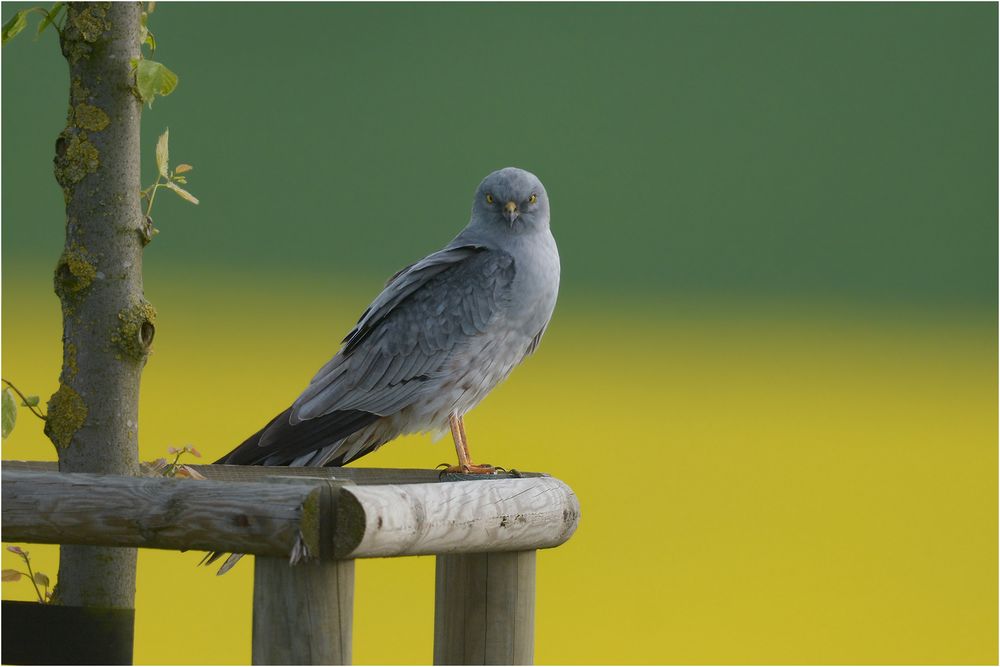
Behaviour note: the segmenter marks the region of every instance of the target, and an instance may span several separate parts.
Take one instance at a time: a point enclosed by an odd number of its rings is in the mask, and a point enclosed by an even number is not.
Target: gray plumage
[[[476,190],[469,224],[446,247],[397,272],[343,340],[340,350],[315,376],[294,404],[218,462],[223,463],[278,465],[342,465],[372,451],[403,433],[447,431],[449,415],[462,416],[477,404],[537,347],[551,316],[558,292],[560,266],[557,248],[549,229],[549,201],[543,185],[533,174],[511,167],[488,174]]]

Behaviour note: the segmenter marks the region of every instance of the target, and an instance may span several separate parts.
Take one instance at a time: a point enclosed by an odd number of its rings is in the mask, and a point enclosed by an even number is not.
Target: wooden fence
[[[193,466],[206,480],[59,473],[50,463],[4,461],[2,472],[2,528],[4,541],[236,552],[255,555],[252,648],[253,664],[350,664],[355,558],[437,555],[434,645],[434,664],[531,664],[534,644],[535,551],[561,545],[574,533],[579,519],[579,504],[570,487],[544,474],[440,481],[436,470],[329,468],[272,468],[233,466]]]

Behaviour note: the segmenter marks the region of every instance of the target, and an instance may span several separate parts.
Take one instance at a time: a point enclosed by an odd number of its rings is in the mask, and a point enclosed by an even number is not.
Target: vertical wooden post
[[[509,665],[532,664],[534,643],[535,567],[535,550],[529,551],[438,555],[436,565],[434,665]]]
[[[353,560],[326,560],[290,565],[287,558],[257,556],[255,560],[253,614],[252,661],[253,665],[351,665],[351,657],[355,566]]]

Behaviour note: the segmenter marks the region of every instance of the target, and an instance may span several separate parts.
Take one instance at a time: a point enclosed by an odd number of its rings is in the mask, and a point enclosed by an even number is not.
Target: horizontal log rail
[[[442,480],[436,470],[333,468],[271,468],[215,465],[194,467],[205,479],[121,476],[59,472],[51,463],[4,461],[2,465],[2,527],[3,541],[233,552],[256,555],[252,653],[254,664],[350,664],[355,558],[438,554],[434,659],[436,664],[529,664],[533,657],[535,550],[562,545],[575,532],[581,512],[573,491],[558,479],[538,473]]]
[[[344,559],[454,553],[513,551],[554,547],[566,541],[576,528],[580,508],[572,491],[560,480],[543,476],[449,483],[364,484],[328,477],[286,476],[272,470],[253,481],[200,480],[47,472],[5,464],[2,471],[2,527],[4,540],[36,543],[97,545],[181,550],[230,551],[257,555]]]

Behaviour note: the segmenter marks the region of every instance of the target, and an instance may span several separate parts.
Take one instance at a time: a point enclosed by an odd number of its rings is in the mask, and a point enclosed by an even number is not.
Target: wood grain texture
[[[321,492],[318,487],[261,483],[236,484],[185,479],[135,478],[78,473],[74,474],[14,471],[5,467],[2,473],[2,524],[4,541],[63,544],[92,544],[182,550],[212,550],[287,556],[300,538],[315,551],[320,546],[319,522],[307,520],[318,514]]]
[[[483,479],[450,483],[358,485],[336,480],[280,475],[286,468],[252,482],[127,477],[32,471],[4,464],[2,521],[5,539],[25,542],[139,547],[182,550],[197,549],[278,556],[300,553],[305,545],[308,557],[343,559],[430,554],[514,551],[553,547],[565,542],[576,529],[580,510],[575,494],[562,482],[550,477],[515,479]]]
[[[529,664],[533,663],[535,579],[535,551],[470,554],[450,554],[438,556],[436,566],[434,665],[502,665]]]
[[[259,556],[255,558],[254,583],[252,661],[253,665],[351,665],[354,583],[354,561],[321,561],[290,566],[285,559]]]
[[[347,553],[337,553],[342,557],[378,557],[467,552],[515,551],[554,547],[566,541],[575,531],[580,515],[579,503],[571,489],[560,481],[549,476],[527,479],[503,479],[434,484],[359,486],[345,488],[344,494],[354,497],[363,512],[365,524],[362,538],[357,547]]]

